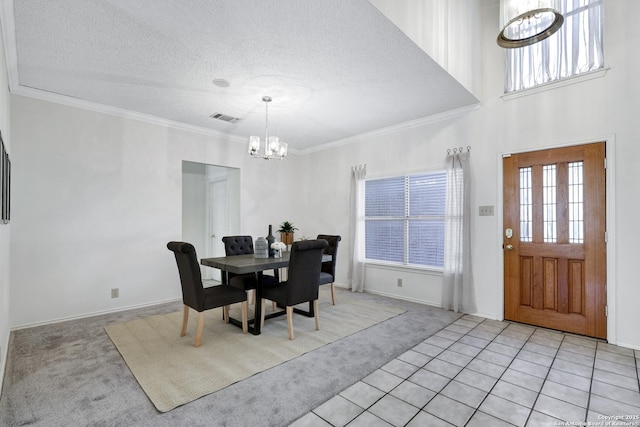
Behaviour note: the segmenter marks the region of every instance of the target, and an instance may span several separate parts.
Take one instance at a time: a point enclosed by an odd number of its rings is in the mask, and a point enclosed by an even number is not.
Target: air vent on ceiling
[[[209,117],[216,119],[224,121],[231,123],[237,123],[240,119],[236,117],[234,117],[220,113],[214,113]]]

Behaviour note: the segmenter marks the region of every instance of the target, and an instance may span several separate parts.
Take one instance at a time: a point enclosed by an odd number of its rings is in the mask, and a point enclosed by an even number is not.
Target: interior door
[[[505,319],[600,338],[606,338],[606,243],[605,142],[563,148],[515,154],[503,157],[504,190],[504,231],[503,235]]]

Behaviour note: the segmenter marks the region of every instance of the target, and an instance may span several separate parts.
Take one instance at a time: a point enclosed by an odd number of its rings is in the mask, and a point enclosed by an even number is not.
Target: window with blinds
[[[381,179],[367,180],[365,184],[365,219],[366,259],[397,264],[436,268],[442,268],[444,261],[444,210],[445,204],[446,172],[437,172],[407,175]]]

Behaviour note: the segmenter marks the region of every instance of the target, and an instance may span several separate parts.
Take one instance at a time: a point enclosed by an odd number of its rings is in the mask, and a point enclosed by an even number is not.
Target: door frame
[[[606,230],[607,234],[606,249],[606,265],[607,269],[606,280],[606,301],[608,310],[607,323],[607,341],[612,344],[617,344],[616,299],[616,274],[615,261],[616,257],[615,202],[615,134],[602,137],[586,140],[555,144],[550,146],[532,147],[509,151],[500,152],[497,157],[498,183],[497,233],[499,237],[497,241],[497,261],[499,274],[498,281],[498,320],[504,320],[504,259],[502,246],[504,225],[503,211],[504,207],[503,186],[503,157],[510,154],[517,154],[535,151],[554,149],[605,141],[605,155],[607,160],[606,175]]]
[[[211,194],[212,186],[220,184],[224,185],[227,196],[224,202],[224,208],[229,212],[229,183],[226,175],[222,176],[217,176],[211,177],[207,172],[206,189],[206,195],[205,214],[206,218],[205,229],[205,247],[206,251],[205,255],[208,257],[224,256],[224,252],[220,253],[216,253],[215,243],[213,243],[212,238],[213,232],[212,228],[213,210],[213,204],[219,201],[213,199]],[[205,276],[209,279],[220,281],[220,270],[208,268],[203,270],[207,273],[202,275]],[[230,220],[227,212],[227,221],[226,228],[223,234],[229,234],[229,226]],[[221,239],[221,236],[216,236],[217,239]]]

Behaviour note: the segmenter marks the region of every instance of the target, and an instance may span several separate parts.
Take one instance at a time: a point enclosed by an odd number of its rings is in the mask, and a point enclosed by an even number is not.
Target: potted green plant
[[[297,229],[292,223],[288,221],[284,221],[279,227],[278,231],[281,235],[281,240],[284,244],[289,245],[293,243],[294,239],[294,233]]]

